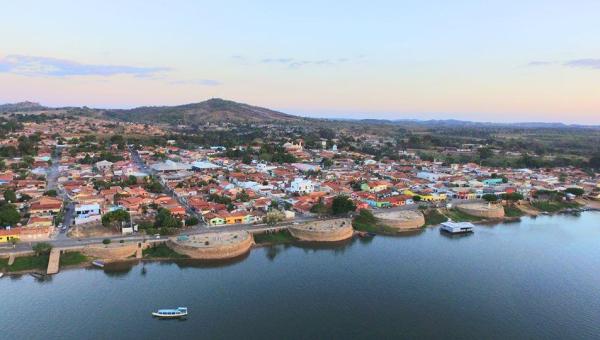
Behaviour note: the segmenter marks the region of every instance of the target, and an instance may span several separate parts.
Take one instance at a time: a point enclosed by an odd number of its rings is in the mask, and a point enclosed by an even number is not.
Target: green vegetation
[[[520,217],[524,215],[524,214],[521,210],[516,207],[512,205],[506,205],[508,206],[504,206],[504,210],[506,218],[507,217]]]
[[[60,260],[60,266],[69,266],[81,264],[86,262],[89,261],[89,258],[80,252],[66,252],[61,255]]]
[[[332,204],[332,213],[335,215],[345,214],[349,212],[354,211],[356,210],[356,206],[351,199],[344,195],[339,195],[334,198]]]
[[[20,218],[20,214],[14,205],[4,203],[0,203],[0,226],[12,226],[19,222]]]
[[[49,255],[39,255],[37,256],[31,256],[17,257],[12,265],[8,267],[8,259],[0,259],[0,271],[7,272],[16,272],[34,270],[44,270],[48,267]]]
[[[103,239],[102,243],[105,245],[107,245],[111,243],[111,240],[109,239]]]
[[[572,202],[553,201],[549,200],[539,200],[531,203],[533,207],[541,211],[552,213],[558,212],[565,209],[574,208],[579,208],[580,206],[578,203]]]
[[[353,224],[353,228],[358,231],[372,232],[379,234],[396,234],[399,232],[397,230],[386,225],[380,222],[380,220],[375,217],[372,212],[366,209],[361,209],[358,215],[354,217]]]
[[[282,230],[275,233],[270,233],[258,234],[254,235],[254,239],[257,244],[275,244],[290,243],[295,240],[288,230]]]
[[[122,223],[130,220],[130,215],[127,211],[119,209],[111,212],[107,213],[102,216],[102,225],[105,227],[117,227],[121,225]]]
[[[52,246],[51,244],[45,242],[41,242],[36,244],[32,247],[32,249],[36,254],[38,256],[44,255],[48,255],[51,251],[53,247]]]
[[[495,202],[499,199],[498,198],[496,195],[492,194],[484,194],[481,198],[488,202]]]
[[[428,226],[438,225],[448,220],[449,219],[438,211],[440,210],[435,209],[431,209],[423,212],[425,219],[425,225]]]
[[[173,250],[166,245],[161,243],[152,247],[146,248],[148,249],[143,250],[143,257],[148,258],[168,258],[177,259],[188,258],[188,256],[178,253]]]
[[[444,214],[453,221],[456,222],[474,222],[483,220],[483,218],[471,215],[458,210],[459,209],[448,209]]]

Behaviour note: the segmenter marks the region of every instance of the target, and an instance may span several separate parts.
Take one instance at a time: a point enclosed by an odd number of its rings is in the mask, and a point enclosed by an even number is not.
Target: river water
[[[600,213],[588,212],[578,217],[565,215],[524,218],[521,222],[491,226],[477,226],[473,234],[461,237],[448,237],[435,227],[416,234],[399,237],[376,237],[370,241],[358,240],[329,247],[303,246],[282,246],[255,249],[245,258],[226,263],[206,264],[196,262],[129,264],[107,269],[79,269],[65,270],[43,283],[29,276],[0,278],[0,339],[40,339],[205,338],[209,339],[236,338],[286,339],[295,338],[504,338],[600,338]],[[155,309],[188,306],[191,314],[186,321],[153,319],[150,314]]]

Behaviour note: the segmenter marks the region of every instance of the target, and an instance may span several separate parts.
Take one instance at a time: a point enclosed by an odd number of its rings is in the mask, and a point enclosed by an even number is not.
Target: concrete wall
[[[495,219],[499,218],[503,218],[505,215],[503,206],[499,204],[493,204],[489,205],[485,203],[469,203],[467,204],[462,204],[455,206],[458,210],[470,215],[485,218]]]
[[[388,212],[378,213],[374,215],[384,224],[392,228],[400,230],[410,230],[417,229],[425,225],[425,219],[423,214],[419,211],[410,211],[406,211]]]
[[[303,241],[328,242],[333,242],[345,240],[350,238],[353,236],[352,219],[334,219],[336,220],[318,221],[310,222],[298,225],[293,225],[288,228],[293,237]]]
[[[176,252],[190,257],[194,259],[214,260],[221,259],[227,259],[241,256],[249,251],[254,243],[252,235],[248,233],[248,236],[236,243],[230,244],[218,244],[213,247],[196,247],[179,243],[175,239],[170,239],[166,245]]]
[[[88,256],[109,260],[113,260],[124,259],[135,255],[138,247],[138,242],[129,242],[125,243],[112,243],[108,245],[93,245],[83,246],[82,253]],[[142,244],[143,248],[147,247],[147,244]]]

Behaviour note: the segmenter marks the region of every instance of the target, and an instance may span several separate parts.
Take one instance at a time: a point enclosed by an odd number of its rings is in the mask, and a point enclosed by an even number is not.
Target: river
[[[572,338],[600,338],[600,213],[587,212],[578,217],[565,215],[524,218],[521,222],[477,227],[472,235],[450,238],[434,227],[416,234],[399,237],[377,237],[329,247],[301,246],[281,246],[255,249],[245,258],[226,263],[206,264],[192,262],[121,265],[115,268],[65,270],[46,281],[38,281],[29,275],[0,278],[0,339],[45,339],[204,338],[208,339],[237,338],[283,339],[298,338]],[[188,306],[191,314],[186,321],[153,319],[149,314],[157,308]]]

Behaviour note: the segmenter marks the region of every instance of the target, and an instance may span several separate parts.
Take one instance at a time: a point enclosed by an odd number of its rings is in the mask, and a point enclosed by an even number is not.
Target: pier
[[[61,250],[62,249],[55,248],[51,250],[48,263],[47,272],[45,272],[49,275],[58,273],[59,269]]]

